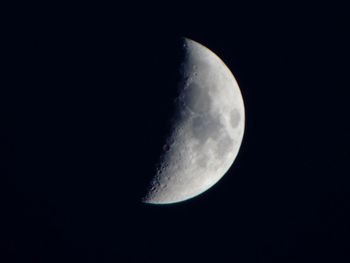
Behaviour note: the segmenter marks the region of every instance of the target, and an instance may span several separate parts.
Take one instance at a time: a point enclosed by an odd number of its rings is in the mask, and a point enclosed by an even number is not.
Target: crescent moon
[[[185,54],[181,69],[181,77],[179,95],[176,101],[175,116],[172,122],[172,128],[166,143],[155,175],[151,181],[150,186],[142,201],[151,204],[168,204],[180,202],[197,196],[210,188],[219,181],[232,165],[239,151],[244,133],[245,119],[244,105],[240,89],[232,73],[220,58],[204,46],[192,40],[185,38],[183,44]]]

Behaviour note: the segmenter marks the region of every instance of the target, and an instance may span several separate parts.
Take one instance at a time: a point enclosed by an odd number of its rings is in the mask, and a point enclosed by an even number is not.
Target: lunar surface
[[[183,201],[199,195],[211,187],[221,179],[233,163],[239,151],[244,131],[245,117],[243,99],[238,85],[232,73],[218,56],[202,45],[190,39],[184,39],[183,45],[185,56],[181,68],[182,80],[179,85],[179,94],[176,100],[175,111],[171,127],[171,131],[163,148],[163,152],[155,176],[151,181],[149,190],[142,201],[146,203],[157,204],[169,204]]]

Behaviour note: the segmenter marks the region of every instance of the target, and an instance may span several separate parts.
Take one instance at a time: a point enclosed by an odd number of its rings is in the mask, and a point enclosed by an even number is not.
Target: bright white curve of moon
[[[194,197],[209,189],[220,180],[232,165],[239,151],[244,133],[245,118],[244,105],[240,89],[232,73],[220,58],[204,46],[192,40],[184,38],[184,46],[185,57],[181,67],[182,79],[180,83],[179,96],[176,100],[175,116],[172,122],[171,131],[168,138],[155,175],[151,182],[151,186],[142,202],[153,204],[168,204],[180,202]]]

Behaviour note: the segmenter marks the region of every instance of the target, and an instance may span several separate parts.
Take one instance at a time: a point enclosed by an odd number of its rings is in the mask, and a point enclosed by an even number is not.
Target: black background
[[[11,33],[20,39],[13,41],[12,59],[8,67],[19,67],[10,86],[12,98],[5,97],[1,154],[4,165],[1,172],[1,216],[4,220],[1,229],[1,262],[193,262],[350,262],[349,247],[350,220],[349,139],[349,57],[348,24],[345,7],[324,5],[300,6],[279,5],[207,5],[204,11],[197,6],[165,6],[158,10],[153,6],[136,5],[130,8],[85,6],[75,7],[38,7],[39,13],[22,20],[9,22],[8,27],[16,23],[20,30]],[[147,182],[152,175],[163,142],[174,96],[179,56],[177,45],[182,36],[196,40],[215,52],[231,69],[240,85],[246,108],[246,129],[240,152],[234,164],[220,182],[205,193],[186,202],[167,206],[146,205],[139,202]]]

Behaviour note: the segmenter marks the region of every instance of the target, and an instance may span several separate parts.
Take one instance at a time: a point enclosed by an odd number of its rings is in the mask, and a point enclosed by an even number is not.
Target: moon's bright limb
[[[231,166],[237,155],[243,138],[245,118],[243,99],[238,85],[233,75],[220,58],[204,46],[190,39],[184,39],[185,58],[182,67],[182,78],[179,96],[177,100],[176,116],[172,124],[172,130],[167,142],[156,174],[151,182],[151,186],[147,194],[143,199],[144,203],[161,204],[168,204],[187,200],[202,193],[218,182]]]

